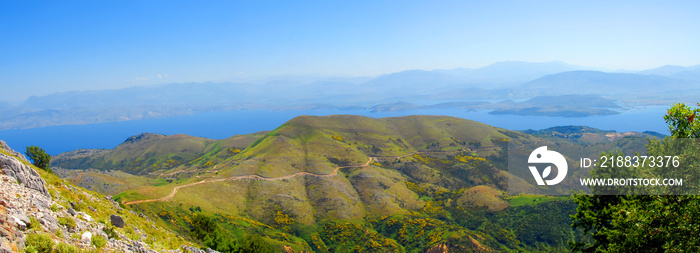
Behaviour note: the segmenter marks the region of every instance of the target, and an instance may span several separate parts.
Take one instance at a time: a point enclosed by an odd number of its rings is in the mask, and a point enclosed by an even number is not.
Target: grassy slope
[[[179,236],[164,226],[160,225],[141,217],[136,213],[118,207],[106,200],[103,194],[91,191],[74,185],[70,182],[55,175],[38,168],[28,163],[26,163],[39,173],[40,177],[45,180],[47,188],[53,200],[58,204],[57,207],[62,209],[71,207],[71,202],[76,203],[82,203],[75,206],[75,210],[84,212],[89,215],[96,221],[105,224],[109,224],[110,215],[117,214],[123,217],[127,225],[123,228],[112,227],[114,230],[119,232],[133,240],[138,240],[143,233],[147,239],[143,241],[154,249],[160,251],[177,249],[183,244],[193,245],[192,243],[185,241]],[[4,155],[13,156],[10,154],[0,150]],[[78,231],[75,236],[79,236],[83,231]]]
[[[358,116],[339,115],[325,117],[303,116],[294,119],[268,134],[236,156],[226,162],[228,166],[220,172],[220,176],[255,174],[268,177],[279,177],[303,171],[329,175],[338,164],[330,163],[329,158],[345,159],[348,164],[363,164],[371,156],[398,156],[417,151],[467,149],[463,146],[453,145],[456,141],[481,141],[491,146],[490,139],[494,137],[506,138],[498,129],[478,122],[449,117],[433,116],[414,116],[378,119]],[[318,220],[352,218],[403,213],[422,206],[416,195],[405,187],[406,178],[396,171],[370,166],[369,168],[350,172],[338,177],[328,178],[300,177],[280,182],[249,182],[246,191],[212,191],[216,199],[234,195],[246,194],[250,203],[246,204],[246,213],[257,220],[267,220],[276,209],[287,210],[297,216],[301,222],[309,224]],[[189,192],[208,191],[203,188],[220,188],[213,184],[203,184],[183,192],[183,198]],[[242,208],[225,209],[240,212]],[[351,208],[359,205],[365,208]],[[342,141],[332,137],[339,136]]]
[[[62,154],[54,158],[52,162],[52,167],[61,167],[67,169],[80,169],[119,170],[136,175],[157,175],[163,173],[175,172],[193,168],[202,168],[208,162],[217,163],[231,156],[231,150],[244,148],[262,136],[265,132],[246,135],[238,135],[222,140],[214,140],[180,134],[168,136],[156,135],[136,141],[126,141],[112,150],[107,150],[88,157],[72,157],[67,154]]]
[[[302,116],[294,119],[266,135],[238,154],[218,164],[218,177],[253,174],[269,177],[279,177],[303,171],[320,174],[330,174],[336,166],[350,164],[364,164],[370,156],[398,156],[410,154],[417,151],[445,151],[468,150],[464,143],[480,141],[484,150],[494,148],[492,138],[508,138],[503,132],[527,139],[526,135],[500,129],[476,122],[456,118],[435,116],[416,116],[380,119],[341,115],[327,117]],[[361,220],[393,215],[405,215],[420,211],[425,207],[426,201],[407,187],[407,182],[414,179],[394,169],[374,165],[363,169],[344,169],[340,175],[328,178],[302,177],[279,181],[260,181],[244,180],[203,184],[181,189],[172,200],[173,204],[201,207],[205,212],[244,217],[273,225],[275,213],[281,211],[295,218],[296,222],[307,225],[336,220]],[[426,180],[427,184],[436,184],[443,180],[456,180],[438,170],[425,166],[425,173],[430,174],[431,180]],[[330,158],[341,159],[343,164],[333,163]],[[414,161],[409,155],[401,160]]]
[[[154,152],[160,161],[166,161],[176,155],[187,158],[187,162],[172,168],[150,170],[149,176],[174,179],[173,183],[163,184],[158,180],[148,181],[147,186],[136,188],[119,195],[121,199],[127,200],[164,197],[174,186],[209,178],[224,178],[232,176],[254,174],[266,177],[277,177],[302,172],[330,174],[336,166],[365,164],[369,157],[410,155],[399,159],[384,158],[369,167],[343,169],[335,177],[321,178],[306,176],[277,181],[242,180],[201,184],[181,189],[170,202],[142,204],[139,208],[146,210],[165,210],[164,206],[199,207],[207,214],[216,214],[263,223],[274,227],[276,213],[282,212],[294,218],[297,224],[322,224],[330,221],[378,219],[395,215],[414,215],[425,212],[442,215],[434,206],[476,208],[484,207],[491,212],[524,205],[543,198],[537,196],[503,197],[502,190],[509,175],[503,171],[505,164],[490,160],[499,154],[499,140],[507,139],[516,143],[567,146],[568,141],[563,142],[554,138],[543,139],[519,132],[500,129],[473,121],[443,116],[413,116],[377,119],[359,116],[338,115],[325,117],[299,116],[271,132],[240,136],[218,141],[182,136],[171,136],[133,146],[126,152],[126,146],[98,156],[95,161],[106,160],[147,163],[141,152]],[[456,155],[487,158],[487,162],[478,165],[457,161]],[[447,154],[430,154],[414,157],[409,154],[418,151],[459,151],[463,152]],[[286,239],[282,236],[271,236],[270,240],[284,245],[300,238]],[[239,153],[228,152],[229,147],[244,149]],[[473,142],[480,142],[480,148],[471,152]],[[457,175],[455,171],[464,170],[469,172]],[[212,166],[202,166],[211,160]],[[486,235],[471,235],[476,238]]]

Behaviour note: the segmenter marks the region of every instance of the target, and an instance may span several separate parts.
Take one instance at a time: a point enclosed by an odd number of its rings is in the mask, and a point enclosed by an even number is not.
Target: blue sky
[[[219,81],[276,75],[318,75],[371,76],[410,69],[445,69],[463,67],[474,68],[505,60],[536,61],[562,61],[572,64],[605,68],[640,70],[668,64],[687,66],[700,64],[699,2],[657,1],[346,1],[150,1],[0,1],[0,86],[0,100],[17,103],[32,95],[44,95],[59,91],[114,88],[161,83]]]

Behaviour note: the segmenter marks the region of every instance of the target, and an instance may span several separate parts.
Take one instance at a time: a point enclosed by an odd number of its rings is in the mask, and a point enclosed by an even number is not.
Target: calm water
[[[321,116],[337,114],[350,114],[374,117],[386,117],[412,115],[445,115],[469,119],[512,130],[541,129],[557,126],[574,125],[583,125],[606,130],[624,131],[653,131],[668,134],[668,129],[663,120],[663,116],[666,112],[667,106],[637,108],[618,115],[576,118],[536,116],[492,115],[485,111],[471,112],[459,109],[433,109],[393,112],[372,113],[367,111],[354,110],[268,111],[237,111],[205,113],[187,116],[167,118],[84,125],[60,126],[29,129],[0,131],[0,140],[4,140],[14,149],[23,152],[26,146],[34,145],[42,147],[51,155],[82,148],[114,148],[128,137],[145,132],[167,134],[184,134],[215,139],[222,139],[237,134],[245,134],[265,130],[271,130],[299,115],[314,115]]]

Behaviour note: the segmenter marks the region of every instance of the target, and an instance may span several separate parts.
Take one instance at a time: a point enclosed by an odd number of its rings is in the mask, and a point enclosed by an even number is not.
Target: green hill
[[[552,134],[555,130],[526,133],[502,129],[473,121],[445,116],[412,116],[389,118],[336,115],[327,117],[300,116],[269,132],[237,136],[218,141],[181,135],[168,136],[149,134],[132,137],[113,150],[71,152],[57,157],[54,166],[75,170],[65,174],[79,185],[94,185],[96,190],[119,192],[114,199],[165,223],[187,236],[192,225],[188,222],[198,215],[212,216],[233,238],[256,233],[281,249],[343,252],[352,249],[371,251],[423,252],[433,246],[442,245],[453,250],[535,250],[546,240],[550,250],[565,249],[567,241],[578,235],[571,230],[568,215],[576,210],[568,197],[545,197],[533,194],[542,190],[524,182],[520,187],[530,195],[508,196],[504,193],[508,185],[507,154],[508,143],[519,145],[547,145],[572,149],[578,144],[590,149],[643,143],[637,140],[604,137],[611,132],[582,128],[555,129],[567,136]],[[568,137],[584,131],[593,141],[575,143]],[[538,220],[523,214],[529,214],[559,217],[551,221]],[[121,188],[103,186],[113,182],[121,183]]]
[[[261,132],[247,135],[239,135],[221,140],[214,140],[180,134],[168,136],[158,134],[146,133],[136,136],[132,136],[112,150],[78,150],[61,154],[52,159],[52,166],[71,169],[119,170],[136,175],[144,175],[161,173],[179,168],[188,168],[194,166],[202,166],[207,162],[201,163],[201,159],[214,162],[222,160],[234,153],[234,150],[244,148],[266,133]]]

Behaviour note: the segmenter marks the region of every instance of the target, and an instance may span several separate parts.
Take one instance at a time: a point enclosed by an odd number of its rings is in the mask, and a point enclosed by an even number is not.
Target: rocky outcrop
[[[147,244],[143,240],[149,237],[145,234],[137,240],[133,240],[121,232],[112,230],[112,238],[106,234],[107,225],[94,219],[85,212],[74,208],[81,206],[83,211],[92,210],[93,214],[97,212],[90,204],[99,200],[88,192],[65,183],[58,186],[48,185],[32,167],[12,156],[16,153],[0,141],[0,146],[4,154],[0,153],[0,165],[1,169],[0,180],[0,253],[7,252],[23,252],[25,248],[25,242],[28,234],[35,233],[49,234],[56,245],[60,242],[77,246],[82,249],[96,249],[91,243],[98,237],[106,238],[107,243],[98,251],[111,252],[140,252],[147,253],[156,252]],[[57,187],[90,201],[86,203],[79,200],[77,204],[68,201],[58,192]],[[117,206],[110,210],[115,213],[123,210]],[[56,196],[51,196],[47,189],[55,190]],[[102,206],[112,206],[103,202]],[[137,231],[136,227],[132,228]]]
[[[17,252],[24,247],[25,232],[29,227],[38,226],[44,227],[50,231],[55,231],[60,228],[60,224],[56,218],[56,214],[51,211],[49,207],[54,204],[49,195],[41,193],[35,189],[30,188],[25,184],[19,184],[15,178],[7,175],[0,175],[0,220],[6,222],[0,222],[0,234],[2,234],[2,238],[0,238],[0,248],[11,249],[11,252]],[[32,221],[40,223],[32,225]]]
[[[45,196],[49,196],[48,190],[45,185],[45,182],[36,171],[29,166],[21,162],[15,158],[10,156],[5,155],[0,153],[0,168],[4,174],[15,179],[19,183],[24,185],[28,188],[33,189],[45,195]]]
[[[10,148],[4,141],[0,140],[0,150],[2,150],[7,153],[18,158],[19,160],[24,162],[29,163],[29,162],[24,155]]]

